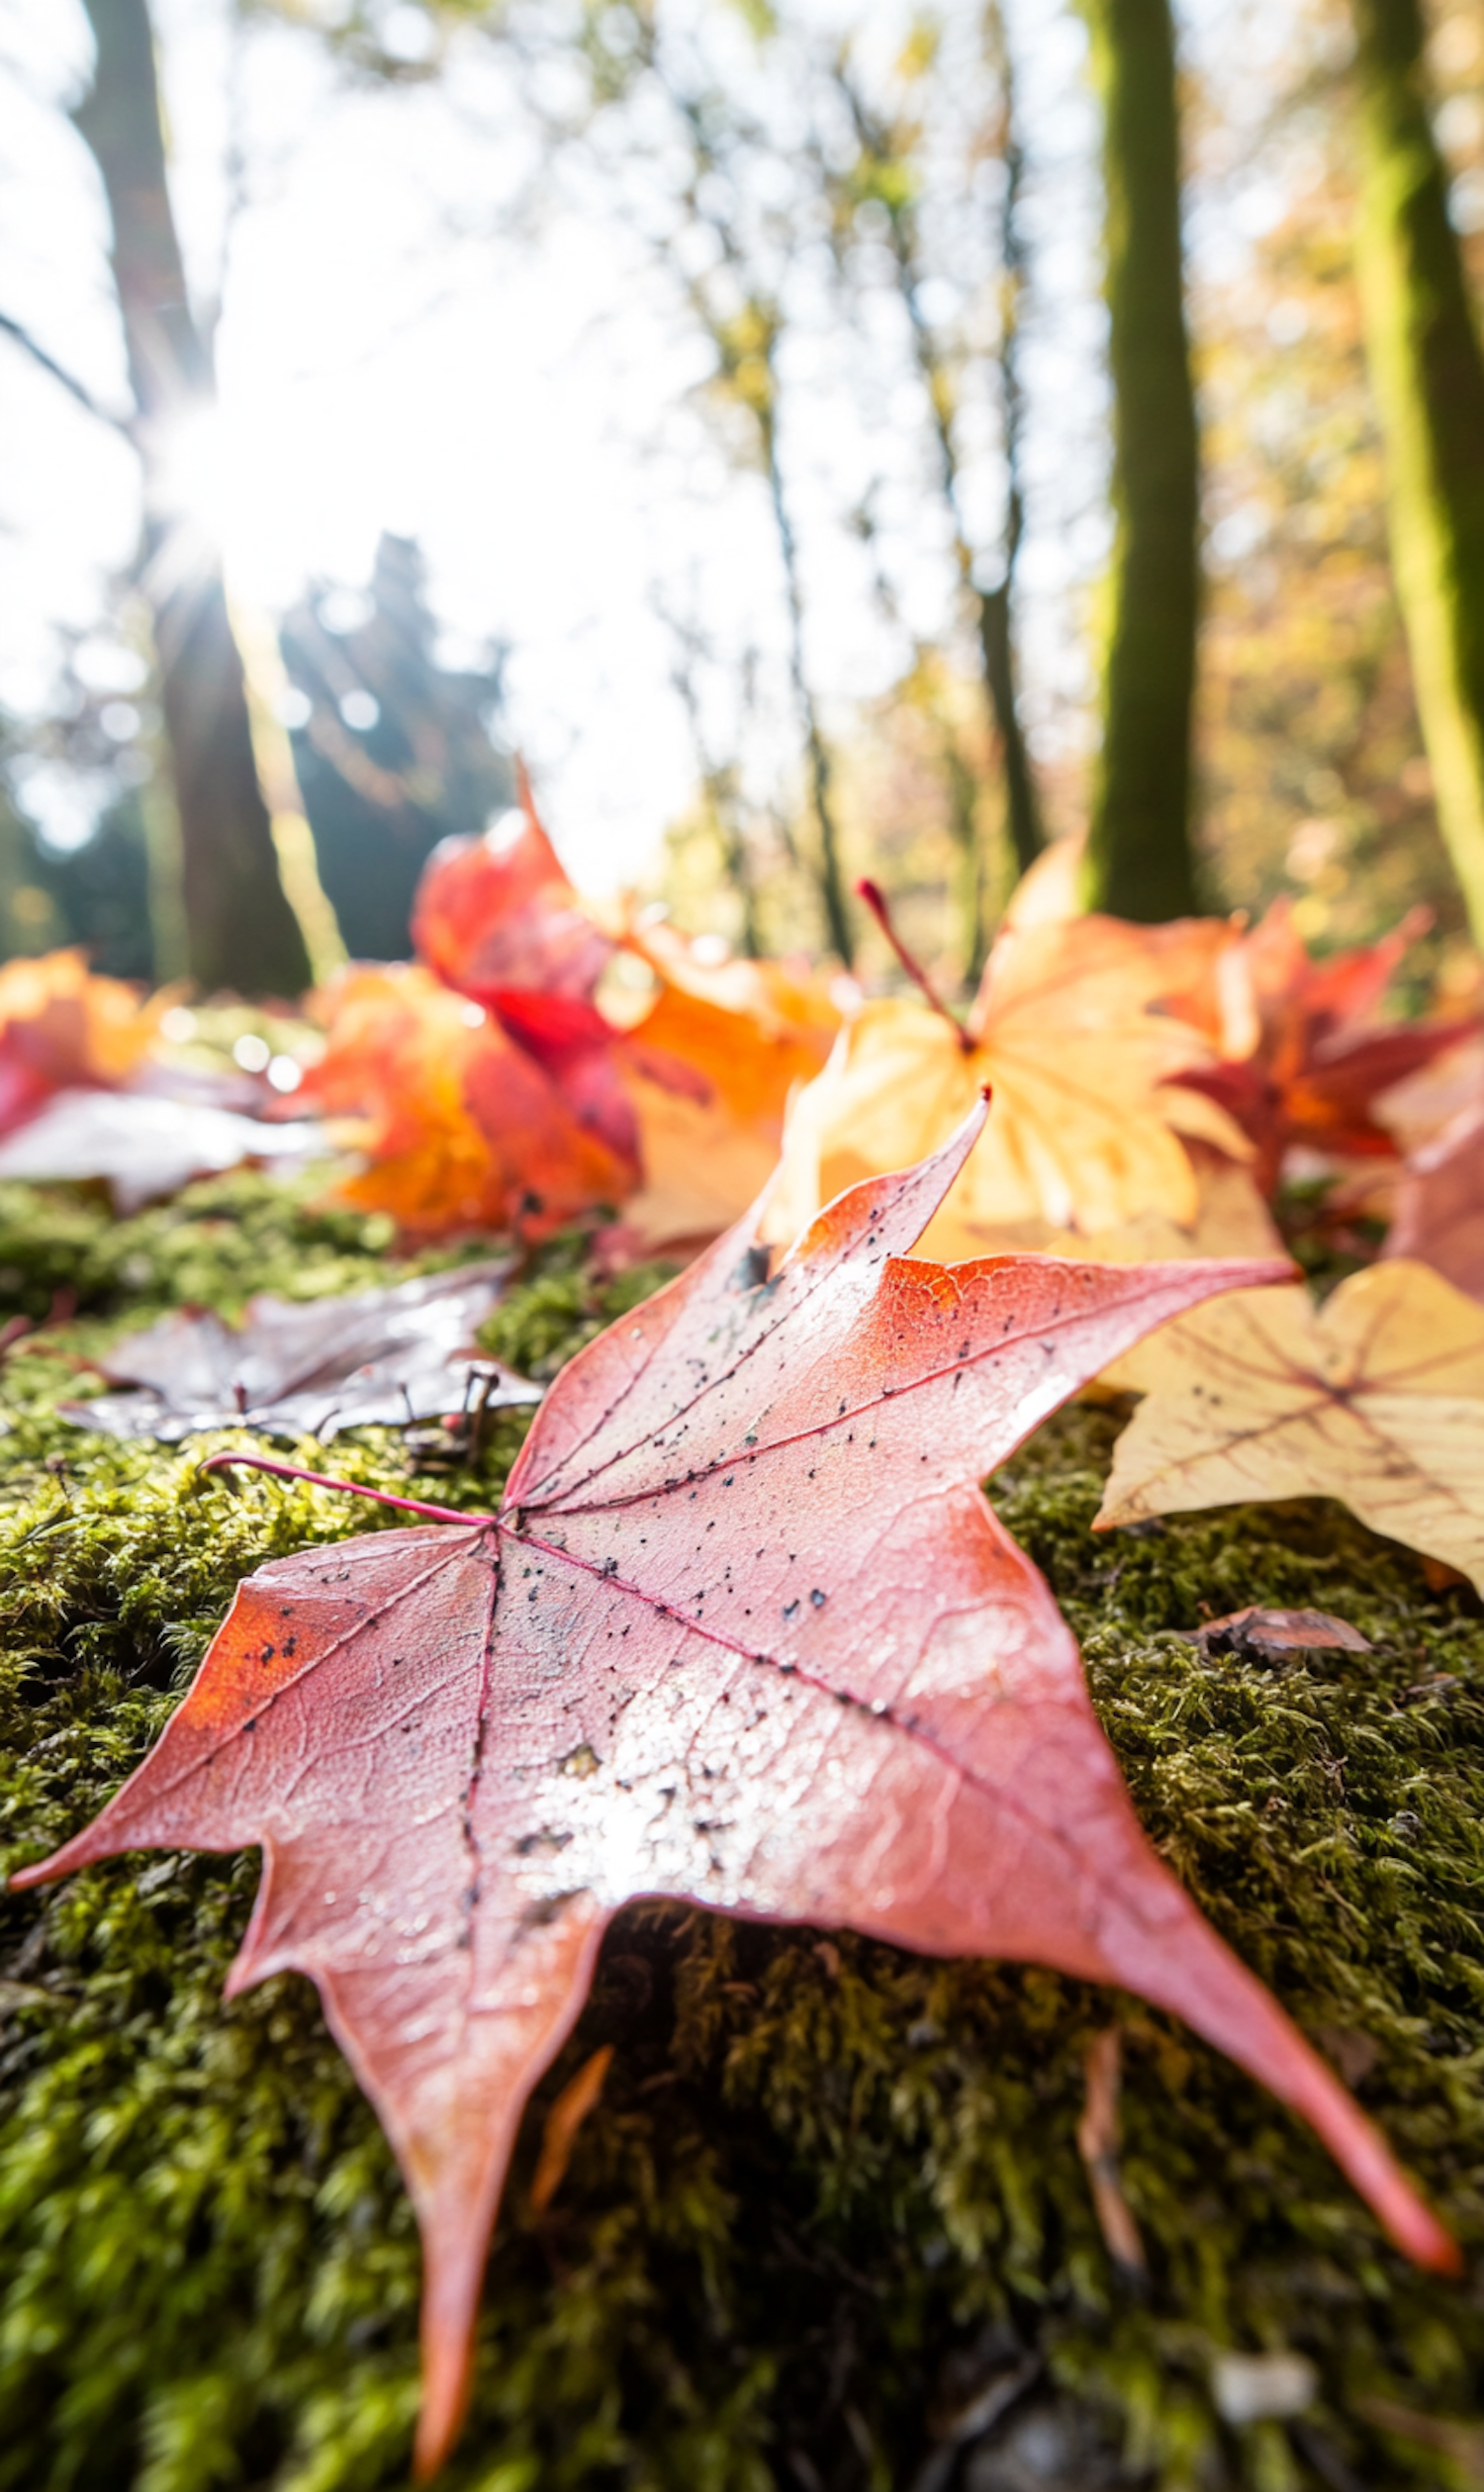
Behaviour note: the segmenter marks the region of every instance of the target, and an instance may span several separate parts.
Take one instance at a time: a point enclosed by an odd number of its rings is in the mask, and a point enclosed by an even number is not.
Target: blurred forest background
[[[1432,968],[1461,996],[1484,920],[1484,0],[9,0],[0,45],[12,147],[0,190],[0,558],[11,577],[0,631],[0,954],[84,943],[102,970],[287,996],[343,958],[399,958],[417,869],[437,839],[499,819],[524,755],[570,872],[589,888],[635,886],[738,950],[828,954],[869,975],[888,962],[852,886],[867,872],[891,890],[906,939],[951,983],[972,981],[1015,878],[1051,838],[1081,835],[1080,896],[1142,919],[1295,895],[1297,927],[1315,948],[1366,940],[1416,902],[1433,911]]]

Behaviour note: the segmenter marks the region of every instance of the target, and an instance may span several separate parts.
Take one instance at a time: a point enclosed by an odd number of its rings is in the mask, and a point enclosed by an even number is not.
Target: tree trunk
[[[309,981],[309,964],[303,936],[281,886],[268,810],[257,780],[241,663],[229,621],[219,554],[188,514],[172,504],[169,452],[172,433],[184,418],[211,409],[215,396],[210,349],[190,310],[169,195],[147,0],[84,0],[98,46],[94,86],[73,117],[100,169],[113,222],[112,261],[123,322],[144,477],[143,591],[150,605],[180,829],[184,903],[191,972],[205,987],[293,996]]]
[[[1168,0],[1084,0],[1104,117],[1105,238],[1114,432],[1112,499],[1116,522],[1102,677],[1102,745],[1091,809],[1084,888],[1087,903],[1139,921],[1157,921],[1188,912],[1196,905],[1190,835],[1191,722],[1198,602],[1198,445],[1184,312],[1174,43]]]
[[[1022,875],[1034,864],[1045,843],[1039,801],[1030,756],[1018,711],[1012,606],[1014,582],[1011,541],[1018,543],[1020,528],[1017,491],[1016,508],[1008,534],[1005,575],[993,589],[976,591],[981,657],[987,697],[1000,744],[1005,778],[1006,821],[1017,867]]]
[[[1039,797],[1017,702],[1013,609],[1016,568],[1024,525],[1021,472],[1023,398],[1019,356],[1021,315],[1028,278],[1020,212],[1025,167],[1016,104],[1013,64],[999,5],[984,11],[985,42],[998,75],[1001,103],[1000,149],[1005,178],[1000,225],[1002,311],[998,352],[1003,449],[1007,476],[1002,578],[996,586],[978,595],[979,641],[988,701],[998,730],[1005,775],[1007,823],[1018,869],[1023,876],[1046,844]]]
[[[1358,253],[1369,366],[1385,436],[1392,558],[1441,828],[1465,896],[1474,937],[1484,942],[1484,362],[1456,235],[1448,218],[1445,172],[1429,119],[1423,55],[1426,29],[1418,0],[1354,0],[1363,168]]]
[[[992,4],[984,12],[983,40],[998,89],[999,115],[992,141],[1006,171],[999,236],[1003,276],[997,356],[1006,494],[1000,581],[986,589],[974,580],[974,552],[966,518],[955,420],[958,397],[949,356],[921,305],[925,265],[917,213],[918,178],[912,152],[921,138],[917,123],[893,123],[872,111],[845,54],[835,61],[834,84],[851,117],[863,162],[842,178],[846,185],[863,177],[886,216],[894,273],[930,414],[939,482],[949,520],[961,592],[974,628],[990,738],[1003,760],[1005,828],[1018,874],[1026,873],[1045,843],[1034,773],[1018,710],[1013,616],[1015,570],[1025,521],[1020,478],[1023,402],[1018,356],[1020,316],[1027,275],[1019,213],[1025,163],[1015,114],[1013,75],[1000,10]],[[948,773],[962,976],[971,991],[978,982],[986,947],[984,877],[974,792],[950,723],[944,722],[944,749]]]
[[[855,941],[845,891],[833,792],[833,767],[805,662],[803,630],[803,604],[796,546],[779,457],[775,415],[770,403],[761,419],[765,465],[785,580],[789,626],[789,674],[804,738],[811,795],[819,842],[818,883],[828,942],[847,970],[854,969]]]

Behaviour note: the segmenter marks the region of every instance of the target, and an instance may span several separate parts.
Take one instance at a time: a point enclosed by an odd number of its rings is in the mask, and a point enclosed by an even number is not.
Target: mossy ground
[[[1391,2253],[1318,2146],[1276,2105],[1169,2020],[1040,1971],[920,1962],[840,1934],[764,1929],[649,1906],[612,1931],[589,2011],[527,2117],[490,2267],[475,2403],[447,2492],[1035,2492],[1463,2486],[1484,2481],[1484,2306],[1477,2286],[1421,2278]],[[257,1881],[254,1857],[132,1857],[47,1893],[0,1900],[0,2492],[368,2492],[405,2481],[416,2397],[417,2238],[392,2161],[301,1980],[283,1977],[228,2007],[220,1990]],[[1335,2057],[1468,2246],[1484,2244],[1484,1622],[1470,1594],[1429,1592],[1420,1564],[1322,1504],[1185,1519],[1143,1536],[1088,1532],[1118,1418],[1085,1406],[1051,1422],[994,1486],[999,1511],[1049,1575],[1083,1641],[1095,1696],[1150,1832],[1218,1926]],[[265,1481],[199,1484],[200,1452],[112,1446],[59,1424],[50,1403],[77,1381],[66,1358],[161,1304],[344,1287],[385,1272],[383,1234],[265,1181],[235,1180],[121,1225],[81,1198],[0,1194],[0,1315],[68,1297],[79,1313],[5,1369],[0,1477],[0,1861],[14,1866],[82,1824],[159,1729],[242,1573],[275,1552],[368,1528],[368,1510]],[[1144,2285],[1122,2282],[1101,2242],[1075,2141],[1087,2042],[1115,2016],[1124,2035],[1123,2180],[1149,2255]],[[1327,1607],[1362,1627],[1377,1649],[1278,1667],[1205,1657],[1177,1632],[1249,1602]],[[545,1374],[621,1302],[559,1246],[496,1318],[503,1353]],[[397,1438],[369,1431],[336,1446],[337,1468],[450,1503],[487,1504],[524,1426],[506,1415],[472,1470],[417,1474]],[[1219,2351],[1302,2353],[1321,2383],[1303,2419],[1228,2426],[1212,2402]],[[599,2042],[616,2046],[608,2082],[548,2215],[527,2206],[544,2108]],[[964,2418],[1005,2381],[1028,2382],[1002,2422],[975,2438]]]

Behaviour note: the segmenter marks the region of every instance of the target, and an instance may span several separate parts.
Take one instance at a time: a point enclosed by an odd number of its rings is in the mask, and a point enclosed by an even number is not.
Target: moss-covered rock
[[[1409,2271],[1305,2131],[1214,2054],[1141,2006],[1033,1970],[921,1962],[838,1933],[763,1929],[654,1905],[630,1910],[610,1933],[590,2008],[527,2117],[490,2268],[475,2404],[448,2492],[1094,2491],[1096,2487],[1416,2487],[1484,2482],[1479,2294]],[[368,2492],[405,2481],[416,2397],[417,2237],[395,2168],[302,1980],[280,1978],[228,2007],[220,1990],[257,1881],[248,1857],[138,1856],[0,1910],[0,2492]],[[1048,1425],[992,1491],[1083,1636],[1093,1690],[1148,1828],[1211,1917],[1338,2062],[1468,2244],[1484,2240],[1484,1621],[1471,1595],[1429,1592],[1420,1564],[1322,1504],[1192,1519],[1104,1540],[1088,1530],[1117,1419],[1082,1407]],[[56,1421],[51,1401],[131,1307],[354,1285],[384,1269],[382,1234],[261,1180],[233,1180],[123,1225],[78,1198],[2,1192],[0,1289],[37,1315],[62,1289],[89,1313],[6,1368],[0,1461],[0,1837],[11,1866],[82,1824],[158,1731],[243,1572],[275,1552],[368,1528],[368,1513],[310,1489],[197,1480],[200,1452],[111,1445]],[[1121,2278],[1102,2242],[1075,2141],[1088,2042],[1116,2016],[1123,2030],[1123,2182],[1149,2261],[1142,2283]],[[645,1281],[604,1292],[571,1245],[552,1249],[499,1311],[491,1346],[546,1374]],[[1205,1656],[1179,1632],[1248,1602],[1326,1607],[1355,1621],[1377,1649],[1280,1667]],[[349,1475],[476,1508],[496,1493],[525,1423],[504,1414],[472,1468],[417,1472],[398,1438],[369,1431],[335,1448]],[[1312,2363],[1316,2395],[1299,2418],[1224,2422],[1213,2386],[1222,2354],[1282,2351]],[[528,2184],[549,2101],[601,2042],[615,2058],[551,2210],[533,2215]]]

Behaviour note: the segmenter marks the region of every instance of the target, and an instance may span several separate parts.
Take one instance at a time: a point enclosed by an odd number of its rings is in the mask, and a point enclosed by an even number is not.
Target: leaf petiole
[[[198,1466],[198,1476],[232,1467],[248,1467],[278,1477],[359,1497],[417,1515],[431,1521],[473,1526],[494,1524],[497,1519],[488,1515],[472,1514],[406,1498],[271,1458],[246,1452],[223,1451],[210,1456]]]
[[[917,986],[931,1009],[948,1022],[964,1052],[972,1052],[973,1042],[965,1028],[938,992],[927,972],[908,950],[893,925],[887,900],[880,885],[872,877],[862,877],[855,886],[858,895],[871,911],[904,970]]]

